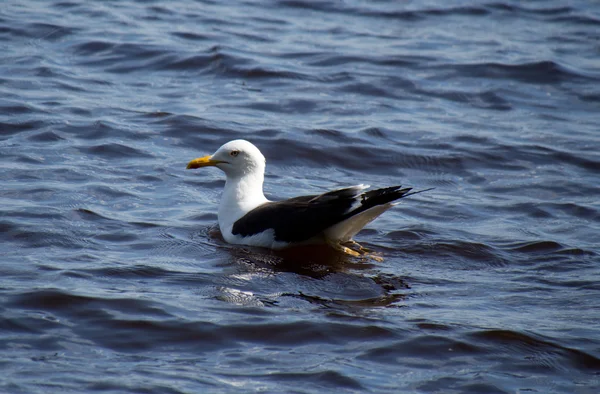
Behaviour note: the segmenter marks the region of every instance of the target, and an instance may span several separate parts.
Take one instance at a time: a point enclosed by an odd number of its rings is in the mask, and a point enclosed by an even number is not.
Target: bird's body
[[[209,166],[215,166],[224,171],[227,177],[218,212],[219,227],[224,238],[228,243],[248,245],[279,249],[294,245],[313,243],[327,243],[348,252],[342,243],[353,242],[352,237],[366,225],[394,205],[394,201],[412,194],[411,189],[398,186],[366,191],[369,186],[359,185],[318,195],[303,196],[275,202],[268,200],[263,193],[264,174],[266,162],[264,157],[254,145],[244,140],[235,140],[225,144],[212,155],[193,160],[188,165],[188,169]]]

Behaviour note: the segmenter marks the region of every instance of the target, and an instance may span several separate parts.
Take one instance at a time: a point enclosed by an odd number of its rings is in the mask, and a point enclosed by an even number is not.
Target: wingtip
[[[421,190],[415,191],[414,192],[412,191],[408,193],[406,193],[403,197],[411,196],[412,195],[421,193],[429,191],[435,189],[434,187],[425,189]]]

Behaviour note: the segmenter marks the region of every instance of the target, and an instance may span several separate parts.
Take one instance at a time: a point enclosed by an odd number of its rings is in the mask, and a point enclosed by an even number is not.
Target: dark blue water
[[[367,1],[8,1],[0,4],[0,393],[186,393],[213,392],[598,393],[600,380],[600,4],[587,1],[427,1],[423,2]],[[224,179],[219,170],[185,171],[186,162],[238,137],[253,141],[267,157],[266,194],[274,200],[362,183],[380,187],[399,184],[433,191],[409,197],[358,234],[356,240],[385,257],[383,262],[351,258],[322,247],[282,253],[225,244],[218,231],[216,211]]]

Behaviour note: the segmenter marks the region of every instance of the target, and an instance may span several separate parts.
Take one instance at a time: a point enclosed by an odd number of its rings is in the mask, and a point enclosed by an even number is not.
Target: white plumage
[[[345,252],[355,255],[361,254],[362,248],[358,251],[349,249],[341,244],[348,243],[357,244],[352,241],[352,237],[370,222],[394,205],[393,201],[414,193],[410,193],[411,188],[402,188],[398,186],[364,192],[368,185],[359,185],[318,195],[298,197],[278,202],[269,201],[263,194],[263,188],[266,160],[257,147],[245,140],[234,140],[223,145],[212,155],[192,160],[188,165],[188,169],[210,166],[214,166],[222,170],[226,175],[226,182],[218,210],[219,227],[224,238],[228,243],[250,245],[278,249],[297,244],[318,243],[327,243]]]

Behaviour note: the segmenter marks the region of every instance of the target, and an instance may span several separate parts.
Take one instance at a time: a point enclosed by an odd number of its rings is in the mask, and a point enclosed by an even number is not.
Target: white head
[[[262,176],[265,170],[266,160],[258,148],[248,141],[239,139],[231,141],[223,145],[212,155],[199,158],[193,160],[188,163],[187,169],[192,169],[210,166],[215,166],[225,172],[228,178],[241,178],[249,174]]]

